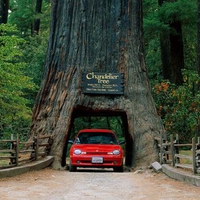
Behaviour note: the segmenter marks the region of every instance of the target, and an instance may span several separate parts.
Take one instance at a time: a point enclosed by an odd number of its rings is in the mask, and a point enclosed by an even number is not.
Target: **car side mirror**
[[[123,141],[119,141],[119,143],[120,145],[125,144],[125,140],[121,140]]]
[[[68,140],[68,141],[69,144],[73,144],[75,142],[72,140]]]

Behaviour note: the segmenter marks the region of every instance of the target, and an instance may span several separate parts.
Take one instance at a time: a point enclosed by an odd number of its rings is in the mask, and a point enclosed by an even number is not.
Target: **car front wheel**
[[[77,168],[71,164],[71,161],[69,164],[69,171],[71,172],[75,172]]]
[[[114,167],[113,170],[114,168],[114,172],[123,172],[123,165],[119,167]]]

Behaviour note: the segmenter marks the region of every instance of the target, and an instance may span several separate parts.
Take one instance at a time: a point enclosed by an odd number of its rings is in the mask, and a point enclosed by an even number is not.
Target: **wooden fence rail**
[[[52,135],[38,136],[34,137],[32,141],[24,142],[20,142],[19,135],[19,133],[14,141],[13,136],[11,140],[0,140],[0,169],[12,167],[24,164],[32,161],[36,161],[41,157],[47,156],[49,154],[51,146],[53,141],[53,137]]]
[[[166,164],[164,163],[170,164],[174,167],[178,167],[180,168],[192,170],[194,174],[199,173],[200,171],[200,138],[198,138],[198,142],[196,144],[195,138],[192,138],[192,142],[189,144],[180,144],[179,142],[178,135],[176,135],[176,139],[174,139],[173,135],[170,135],[170,141],[167,141],[161,138],[157,137],[154,138],[157,143],[159,150],[159,155],[160,163],[162,164]],[[183,147],[190,147],[191,151],[191,155],[184,155],[182,152],[180,155],[180,148],[182,148]],[[188,160],[188,164],[183,163],[182,160]]]

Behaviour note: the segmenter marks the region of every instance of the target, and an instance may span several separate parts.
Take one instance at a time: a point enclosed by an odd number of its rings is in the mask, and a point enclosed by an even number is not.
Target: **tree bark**
[[[43,80],[34,109],[31,130],[31,136],[39,134],[54,134],[54,141],[51,150],[51,154],[55,157],[53,168],[57,169],[62,168],[63,151],[66,151],[66,141],[69,137],[70,131],[72,124],[74,113],[78,110],[77,114],[91,112],[108,114],[125,113],[126,119],[124,123],[126,127],[125,134],[126,142],[129,147],[125,154],[129,159],[127,165],[133,166],[148,165],[153,161],[158,160],[158,153],[154,141],[154,137],[164,133],[162,124],[157,114],[151,94],[144,58],[143,51],[142,18],[142,1],[138,0],[106,0],[102,1],[98,0],[55,0],[52,4],[52,15],[51,28]],[[91,95],[83,94],[81,90],[81,76],[83,72],[91,72],[124,73],[124,95]]]
[[[1,23],[6,24],[7,23],[8,15],[9,4],[9,0],[0,0],[0,24],[3,24]]]

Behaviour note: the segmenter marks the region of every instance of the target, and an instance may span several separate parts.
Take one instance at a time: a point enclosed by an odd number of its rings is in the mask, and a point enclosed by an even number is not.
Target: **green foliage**
[[[5,136],[8,132],[12,133],[16,133],[21,130],[20,128],[24,123],[26,124],[30,122],[31,116],[31,109],[27,105],[29,104],[29,100],[25,98],[26,94],[26,90],[32,91],[36,91],[36,86],[32,81],[30,77],[24,75],[23,71],[26,67],[25,63],[21,61],[22,51],[19,46],[26,41],[16,36],[17,31],[15,27],[7,25],[2,24],[0,27],[1,36],[0,37],[0,120],[0,132],[4,133]]]
[[[153,0],[144,0],[143,4],[143,8],[144,16],[143,21],[144,35],[147,40],[145,41],[148,41],[152,39],[154,39],[159,36],[161,31],[169,31],[170,28],[169,28],[168,24],[164,23],[160,19],[159,15],[160,11],[160,7],[158,6],[158,2]]]
[[[148,74],[152,85],[153,95],[156,105],[158,113],[161,117],[166,130],[168,134],[174,134],[178,133],[182,141],[187,142],[191,142],[191,138],[196,135],[200,135],[198,132],[200,129],[199,125],[200,93],[197,89],[199,84],[199,79],[196,70],[196,62],[197,24],[197,4],[195,0],[187,1],[189,0],[179,0],[171,2],[167,1],[163,2],[162,6],[158,6],[158,1],[150,0],[143,0],[144,22],[144,28],[145,46],[146,62],[148,70]],[[177,86],[163,79],[162,74],[162,67],[160,47],[160,34],[168,32],[169,33],[178,34],[171,28],[170,24],[177,21],[181,21],[184,47],[184,56],[185,70],[183,70],[184,82],[183,86]]]
[[[164,1],[163,5],[160,8],[158,14],[159,20],[166,24],[169,24],[174,22],[175,21],[181,21],[183,25],[184,24],[189,24],[193,25],[191,22],[196,18],[197,10],[197,8],[196,1],[192,0],[191,1],[185,0],[179,0],[172,2],[168,2]]]
[[[25,71],[24,72],[27,76],[32,77],[33,80],[36,85],[40,86],[40,85],[42,78],[43,68],[45,60],[46,55],[47,45],[48,32],[44,32],[43,34],[34,36],[35,37],[30,37],[26,38],[26,43],[25,43],[21,46],[23,54],[22,58],[25,63],[27,63],[27,66]]]
[[[193,136],[200,136],[200,132],[196,131],[200,128],[199,124],[200,122],[200,93],[197,89],[200,82],[200,77],[193,71],[183,70],[184,80],[184,85],[180,86],[175,85],[163,80],[155,84],[153,88],[153,94],[157,109],[158,113],[161,117],[168,135],[173,134],[179,134],[181,142],[189,142]]]
[[[32,113],[32,109],[39,86],[41,82],[47,46],[47,40],[49,33],[50,7],[50,0],[43,0],[42,9],[42,13],[36,15],[35,10],[36,0],[26,1],[28,0],[11,0],[10,3],[9,25],[5,26],[1,25],[1,33],[0,40],[5,43],[0,47],[0,71],[1,69],[0,76],[1,81],[0,90],[1,94],[0,95],[0,137],[9,138],[11,133],[13,134],[20,133],[20,138],[26,140],[29,132]],[[40,29],[40,34],[38,35],[32,33],[34,20],[39,17],[41,18]]]
[[[11,0],[10,4],[10,8],[11,12],[9,18],[9,22],[13,24],[17,25],[18,30],[20,31],[22,35],[30,35],[31,31],[31,27],[33,24],[35,16],[35,0]]]
[[[40,24],[40,31],[42,32],[46,32],[44,31],[49,30],[50,12],[50,1],[48,0],[43,0],[42,5],[42,12],[40,13],[36,13],[36,0],[11,0],[10,3],[10,8],[11,12],[9,16],[9,23],[17,26],[18,29],[22,37],[27,37],[31,35],[33,35],[33,28],[35,19],[40,18],[41,23]]]
[[[168,2],[164,1],[163,5],[159,6],[157,1],[151,0],[144,0],[143,4],[144,6],[143,11],[144,9],[144,27],[145,49],[147,66],[150,70],[150,79],[157,77],[160,77],[162,71],[162,66],[160,52],[160,43],[159,39],[161,33],[165,32],[170,32],[176,34],[172,28],[169,24],[177,20],[181,20],[182,27],[184,46],[185,68],[194,70],[196,65],[196,52],[197,30],[197,5],[196,1],[192,0],[191,1],[185,0],[178,0],[174,2]]]
[[[43,70],[46,54],[47,45],[49,33],[50,11],[50,0],[43,0],[42,5],[42,13],[39,14],[35,12],[36,0],[29,1],[25,0],[11,0],[11,11],[9,19],[10,24],[16,25],[19,33],[19,37],[23,38],[26,42],[21,45],[22,55],[21,60],[25,63],[27,63],[24,72],[27,76],[31,77],[35,84],[39,86],[41,82]],[[40,19],[40,28],[39,35],[33,34],[32,35],[32,31],[34,22],[34,20],[39,17]],[[30,93],[28,98],[31,99],[33,104],[35,97],[36,94],[32,94]]]
[[[146,63],[148,67],[148,73],[149,77],[152,81],[155,80],[161,80],[162,78],[162,70],[161,65],[162,67],[161,58],[160,46],[160,42],[159,38],[155,38],[155,39],[150,40],[147,46],[146,47]]]

